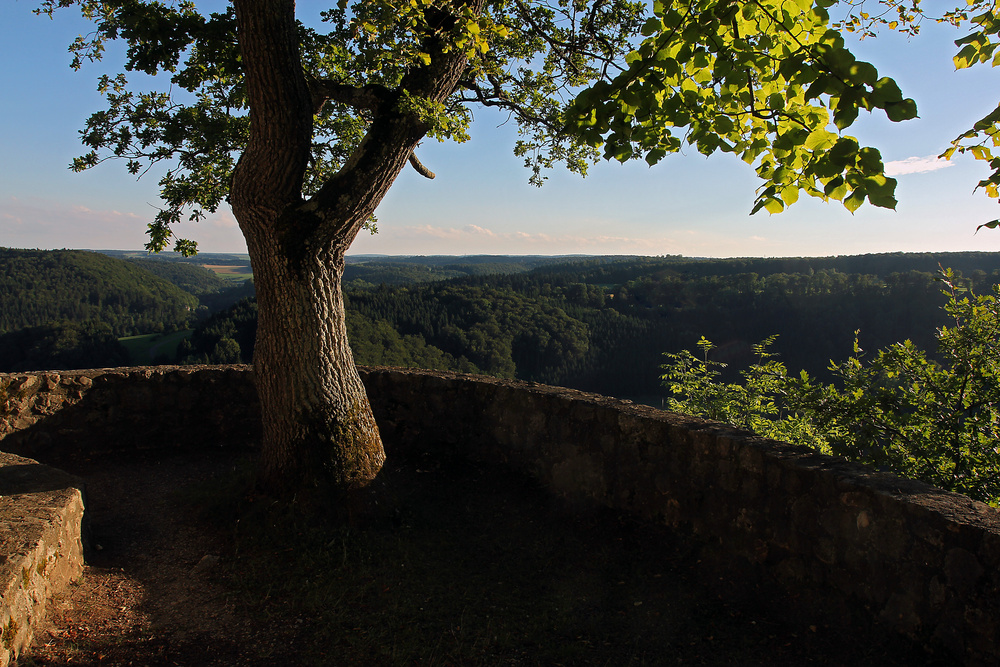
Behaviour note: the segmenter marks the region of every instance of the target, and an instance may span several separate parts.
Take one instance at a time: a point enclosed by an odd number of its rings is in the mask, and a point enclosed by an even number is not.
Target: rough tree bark
[[[357,89],[330,82],[307,82],[300,60],[293,0],[234,0],[250,113],[250,138],[233,176],[229,202],[246,238],[255,277],[259,314],[254,366],[264,425],[260,482],[270,490],[285,493],[306,486],[346,490],[363,486],[376,476],[385,458],[381,439],[348,344],[341,287],[345,253],[430,128],[417,116],[400,108],[401,91],[440,102],[453,92],[467,63],[459,48],[446,52],[429,36],[426,45],[433,62],[408,74],[397,91],[372,87]],[[325,98],[365,108],[373,118],[366,137],[344,167],[309,199],[302,198],[302,185],[309,158],[314,111]]]

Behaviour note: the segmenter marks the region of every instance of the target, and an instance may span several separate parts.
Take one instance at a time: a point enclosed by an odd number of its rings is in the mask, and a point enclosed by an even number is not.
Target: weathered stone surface
[[[759,564],[788,586],[822,586],[842,600],[861,604],[898,630],[968,662],[996,663],[1000,647],[1000,514],[981,503],[917,482],[874,471],[800,447],[762,439],[726,426],[584,392],[513,381],[418,370],[361,368],[389,456],[409,447],[513,467],[533,476],[556,493],[582,503],[596,503],[703,534],[733,554]],[[120,369],[0,376],[0,448],[56,462],[70,455],[124,454],[150,448],[249,444],[259,431],[259,416],[250,367]]]
[[[10,665],[30,643],[35,629],[44,616],[46,603],[50,596],[64,588],[81,574],[83,565],[81,530],[84,510],[82,484],[79,479],[30,459],[0,452],[0,667]]]
[[[146,449],[179,448],[196,441],[200,446],[250,445],[257,440],[260,429],[259,411],[250,366],[179,367],[159,367],[53,372],[41,374],[0,374],[0,449],[53,463],[79,456],[87,457]]]

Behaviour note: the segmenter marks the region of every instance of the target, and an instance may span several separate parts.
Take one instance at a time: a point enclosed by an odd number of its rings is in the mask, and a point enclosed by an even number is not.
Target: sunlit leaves
[[[912,36],[918,35],[923,13],[919,0],[880,0],[876,2],[864,2],[864,0],[855,0],[846,4],[849,10],[847,16],[833,25],[836,29],[851,33],[855,33],[862,37],[875,37],[880,28],[885,28]],[[961,14],[960,11],[948,14]]]
[[[1000,287],[987,296],[973,295],[949,269],[941,275],[949,299],[945,309],[952,323],[937,330],[938,349],[935,359],[909,341],[897,343],[866,357],[855,338],[853,357],[829,367],[836,381],[826,385],[804,372],[792,376],[767,350],[774,336],[755,347],[758,360],[741,373],[742,383],[724,383],[719,380],[721,364],[708,358],[713,345],[703,338],[698,343],[702,356],[686,352],[668,354],[662,378],[671,395],[669,408],[731,423],[768,437],[804,445],[897,472],[996,505],[1000,504],[1000,350]],[[998,228],[1000,221],[986,224]]]
[[[730,0],[688,0],[654,7],[655,18],[643,25],[647,37],[629,58],[629,68],[606,84],[597,84],[581,93],[570,109],[567,125],[592,145],[602,147],[606,158],[619,160],[640,156],[652,165],[687,144],[705,155],[731,151],[753,166],[763,182],[752,211],[778,212],[796,201],[800,192],[824,199],[838,199],[852,212],[864,201],[879,206],[894,208],[894,180],[884,178],[882,160],[875,149],[863,149],[851,138],[840,134],[857,120],[860,111],[882,110],[890,120],[898,121],[916,117],[916,107],[890,78],[880,77],[874,65],[857,60],[846,48],[842,36],[831,28],[825,2],[770,0],[745,4]],[[864,179],[880,175],[883,180],[869,182]]]
[[[996,199],[1000,197],[1000,159],[995,158],[989,147],[1000,146],[1000,105],[995,109],[975,123],[973,127],[953,140],[951,147],[940,156],[948,160],[956,153],[971,153],[976,159],[987,162],[992,170],[990,177],[979,182],[978,186],[990,197]],[[954,58],[955,68],[960,69],[980,63],[990,62],[994,67],[1000,64],[1000,53],[997,48],[1000,37],[1000,23],[995,4],[978,1],[970,2],[970,9],[985,8],[989,10],[970,18],[965,13],[953,22],[960,23],[967,20],[979,28],[973,32],[955,42],[961,48]],[[991,222],[978,226],[977,231],[983,228],[994,229]]]
[[[973,31],[955,41],[958,50],[953,59],[956,69],[964,69],[980,63],[1000,64],[1000,18],[995,0],[967,0],[956,8],[935,17],[925,13],[918,0],[885,0],[871,1],[857,0],[847,4],[850,10],[847,18],[836,26],[850,32],[858,32],[865,36],[875,36],[879,27],[886,27],[913,35],[918,33],[921,22],[926,19],[965,28],[972,26]],[[949,160],[957,153],[970,153],[978,160],[988,162],[992,172],[990,177],[979,182],[978,186],[990,197],[997,198],[1000,194],[1000,161],[992,156],[989,147],[1000,145],[1000,106],[952,141],[952,145],[939,156]],[[884,100],[887,117],[895,121],[910,117],[916,111],[907,100],[903,100],[896,90],[886,87],[890,95]],[[876,7],[872,12],[865,11],[866,5]],[[993,228],[986,224],[977,228]],[[876,93],[883,94],[876,85]]]

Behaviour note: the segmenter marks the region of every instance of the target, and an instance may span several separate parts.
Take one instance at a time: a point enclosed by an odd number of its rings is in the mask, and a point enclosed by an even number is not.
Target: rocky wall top
[[[250,366],[231,366],[173,367],[169,366],[0,374],[0,446],[7,451],[52,462],[75,456],[91,457],[99,455],[167,447],[253,445],[259,437],[260,427],[258,404]]]

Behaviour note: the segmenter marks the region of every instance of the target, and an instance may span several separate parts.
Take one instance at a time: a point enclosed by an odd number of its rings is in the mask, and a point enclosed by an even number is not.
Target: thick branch
[[[241,206],[278,211],[286,205],[300,198],[303,179],[309,160],[312,137],[312,102],[300,60],[294,0],[234,0],[242,61],[244,66],[250,123],[248,143],[234,174],[232,200],[235,207]]]
[[[415,153],[411,153],[409,157],[409,163],[419,174],[429,179],[434,179],[437,175],[431,171],[424,165],[420,161],[416,156]]]
[[[312,98],[314,113],[318,113],[326,101],[331,101],[349,106],[357,110],[367,110],[377,115],[385,102],[389,100],[391,94],[389,90],[383,86],[377,85],[368,85],[359,87],[341,83],[331,80],[311,79],[308,83],[310,93]]]
[[[436,35],[426,35],[422,51],[430,55],[430,63],[410,70],[403,78],[397,91],[387,92],[363,140],[338,174],[325,183],[308,204],[321,217],[334,224],[316,230],[319,243],[331,242],[343,245],[345,251],[363,223],[367,220],[400,172],[411,159],[414,149],[430,128],[419,115],[400,106],[399,102],[404,91],[412,97],[440,103],[446,101],[456,89],[468,62],[466,54],[460,49],[453,48]],[[440,11],[429,24],[440,23],[445,29],[455,17]],[[485,0],[469,0],[466,4],[475,14],[479,13]],[[343,91],[349,98],[356,93]]]

